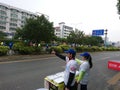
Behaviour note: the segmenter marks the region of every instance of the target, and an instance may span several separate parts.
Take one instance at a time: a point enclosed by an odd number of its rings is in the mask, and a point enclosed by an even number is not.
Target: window
[[[0,30],[1,28],[2,30],[7,28],[4,26],[0,26]]]
[[[16,28],[10,27],[9,30],[14,31],[16,30]]]
[[[11,17],[14,18],[18,18],[18,15],[13,13],[11,13]]]
[[[21,18],[22,20],[26,20],[27,17],[26,16],[22,16]]]
[[[7,9],[7,7],[0,5],[0,9],[5,10]]]
[[[4,21],[0,21],[0,25],[6,25],[6,22]]]
[[[15,9],[11,9],[11,13],[18,14],[19,11]]]
[[[6,18],[8,17],[2,16],[0,14],[0,21],[3,20],[1,21],[6,21]]]
[[[6,11],[0,10],[0,15],[7,15]]]
[[[13,18],[11,18],[10,21],[12,22],[16,22],[17,24],[17,19]]]
[[[17,24],[15,23],[10,23],[10,26],[17,26]]]

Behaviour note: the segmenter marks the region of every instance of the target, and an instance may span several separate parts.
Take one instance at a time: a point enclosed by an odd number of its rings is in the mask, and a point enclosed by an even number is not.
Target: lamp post
[[[49,16],[45,14],[38,12],[35,13],[40,16],[43,15],[49,20]]]
[[[104,35],[105,33],[105,37],[104,44],[106,48],[107,45],[107,33],[108,35],[107,31],[108,31],[106,28]]]

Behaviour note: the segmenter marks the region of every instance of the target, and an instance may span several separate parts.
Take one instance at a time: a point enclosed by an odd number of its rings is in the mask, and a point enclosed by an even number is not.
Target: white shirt
[[[64,74],[64,81],[65,85],[67,85],[69,77],[70,72],[75,74],[76,72],[77,66],[77,62],[74,60],[69,60],[69,62],[67,56],[66,58],[66,66]],[[75,76],[74,79],[71,85],[72,87],[74,85],[75,81]]]
[[[84,71],[85,73],[85,74],[83,78],[80,82],[82,84],[86,85],[88,82],[89,73],[90,69],[90,66],[88,61],[85,61],[80,65],[79,72]]]

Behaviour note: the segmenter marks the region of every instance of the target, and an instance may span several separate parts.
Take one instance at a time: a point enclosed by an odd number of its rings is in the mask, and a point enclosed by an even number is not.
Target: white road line
[[[0,64],[6,64],[13,63],[26,62],[38,61],[41,60],[40,58],[36,58],[38,59],[25,60],[12,61],[0,62]],[[41,59],[43,60],[48,59],[50,58],[43,58]],[[57,58],[55,57],[50,57],[53,58]]]
[[[38,88],[40,89],[35,89],[38,90],[49,90],[45,88]]]
[[[104,57],[106,58],[101,58],[94,61],[102,61],[106,59],[110,59],[110,57]]]

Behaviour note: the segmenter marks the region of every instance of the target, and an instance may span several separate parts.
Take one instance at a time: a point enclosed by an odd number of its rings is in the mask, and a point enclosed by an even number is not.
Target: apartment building
[[[16,30],[16,28],[21,27],[25,24],[26,17],[27,18],[34,18],[38,15],[35,13],[33,13],[22,9],[11,6],[6,4],[0,3],[0,31],[1,31],[5,32],[8,36],[8,38],[12,38],[13,37]]]
[[[66,23],[62,22],[58,24],[60,25],[56,27],[55,28],[55,35],[58,37],[63,38],[67,38],[68,35],[69,37],[70,32],[73,31],[73,27],[71,27],[64,24]]]

